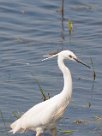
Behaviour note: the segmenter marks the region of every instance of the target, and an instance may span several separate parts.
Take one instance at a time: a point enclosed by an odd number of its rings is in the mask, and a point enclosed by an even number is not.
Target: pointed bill
[[[75,61],[82,64],[83,65],[89,68],[90,70],[91,67],[85,63],[78,59],[74,58]]]

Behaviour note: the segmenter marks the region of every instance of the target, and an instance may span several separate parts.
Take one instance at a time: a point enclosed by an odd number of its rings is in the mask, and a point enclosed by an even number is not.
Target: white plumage
[[[11,133],[12,131],[14,135],[17,131],[22,132],[29,130],[36,131],[36,136],[40,136],[46,129],[49,129],[51,132],[52,136],[56,136],[56,123],[62,116],[66,108],[70,101],[72,92],[72,80],[70,71],[64,64],[64,59],[66,59],[76,61],[81,63],[88,67],[87,65],[80,61],[78,59],[74,53],[68,50],[64,50],[55,55],[50,56],[49,58],[53,58],[52,57],[58,56],[58,65],[63,74],[64,82],[64,86],[62,91],[57,95],[49,99],[34,106],[26,112],[17,120],[13,123],[12,123],[10,127],[11,127]]]

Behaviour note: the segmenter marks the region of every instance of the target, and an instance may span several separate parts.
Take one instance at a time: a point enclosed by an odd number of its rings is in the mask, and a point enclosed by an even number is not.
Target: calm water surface
[[[68,49],[72,50],[83,60],[91,66],[90,56],[92,58],[94,67],[96,74],[96,78],[93,82],[93,73],[86,68],[78,64],[71,62],[65,64],[71,69],[73,80],[73,91],[72,100],[68,108],[65,113],[64,118],[60,121],[58,125],[58,129],[67,130],[74,130],[74,132],[70,135],[75,136],[102,136],[102,70],[102,14],[102,1],[100,0],[95,1],[91,0],[73,0],[69,0],[65,1],[65,8],[63,26],[62,25],[60,9],[61,5],[61,1],[55,0],[37,0],[14,0],[0,0],[0,111],[3,113],[0,117],[0,135],[7,136],[7,132],[9,129],[9,124],[16,119],[14,118],[12,112],[18,112],[23,113],[32,106],[37,103],[42,101],[38,86],[34,80],[37,79],[45,91],[46,95],[48,92],[52,96],[60,92],[63,86],[63,82],[62,75],[57,67],[56,58],[45,62],[41,62],[42,56],[47,53],[53,51],[64,49]],[[68,33],[67,23],[68,19],[73,20],[73,30],[71,38]],[[65,135],[63,134],[58,131],[58,135]],[[33,133],[28,133],[25,135],[33,135]],[[89,109],[89,102],[92,105]],[[46,136],[50,135],[46,131]],[[74,123],[79,121],[81,123]],[[4,125],[6,125],[6,131]]]

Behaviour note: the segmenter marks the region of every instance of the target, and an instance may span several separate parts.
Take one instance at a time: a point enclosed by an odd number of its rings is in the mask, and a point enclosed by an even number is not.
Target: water
[[[102,20],[102,1],[99,0],[95,1],[91,0],[65,1],[65,5],[64,20],[63,24],[64,30],[63,30],[62,26],[60,10],[61,5],[61,1],[53,0],[52,1],[46,0],[41,0],[37,1],[31,0],[14,0],[5,1],[7,0],[1,0],[0,3],[0,91],[0,112],[1,110],[6,124],[7,130],[9,130],[9,124],[16,119],[12,116],[12,112],[18,112],[22,113],[38,102],[42,101],[38,86],[35,81],[36,78],[40,83],[46,94],[48,93],[52,96],[56,95],[61,90],[63,85],[63,81],[62,76],[57,66],[56,59],[50,60],[45,62],[41,62],[42,56],[50,51],[54,51],[64,49],[68,49],[72,50],[83,60],[90,65],[90,57],[92,57],[96,74],[96,78],[93,84],[93,76],[91,71],[84,67],[78,64],[72,62],[66,63],[70,68],[72,73],[73,81],[73,91],[72,100],[65,114],[63,119],[58,123],[58,129],[67,130],[75,130],[72,134],[74,136],[102,136],[102,94],[101,88],[102,76],[101,68],[102,70],[102,63],[101,59],[102,49],[101,45],[102,41],[102,26],[101,28]],[[2,117],[0,117],[0,135],[5,136],[7,135],[7,131],[5,129]],[[69,37],[67,25],[67,20],[69,19],[73,21],[73,31],[71,37]],[[76,124],[75,122],[79,120],[82,123]],[[89,109],[89,103],[91,103],[91,107]],[[62,135],[59,131],[57,135]],[[33,135],[28,133],[25,135]],[[101,119],[97,119],[99,116]]]

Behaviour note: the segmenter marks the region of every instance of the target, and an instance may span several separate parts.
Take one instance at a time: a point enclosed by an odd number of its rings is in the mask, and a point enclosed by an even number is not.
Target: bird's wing
[[[10,126],[14,126],[16,128],[16,126],[20,126],[17,129],[19,130],[24,129],[22,130],[32,129],[30,128],[36,129],[37,127],[46,126],[51,123],[56,122],[56,119],[57,121],[60,117],[62,113],[63,109],[64,108],[60,108],[60,104],[59,99],[60,99],[59,95],[57,95],[52,98],[48,100],[43,102],[36,105],[30,109],[25,113],[21,116],[21,118],[14,122],[13,125]]]
[[[48,123],[52,121],[54,115],[57,108],[57,101],[58,97],[56,94],[56,96],[50,99],[38,104],[34,106],[22,115],[20,119],[19,118],[19,123],[21,127],[21,128],[26,129],[31,127],[35,128],[34,127],[36,128],[37,126],[41,126]]]
[[[52,123],[55,122],[61,118],[66,108],[69,103],[70,102],[66,99],[61,99],[60,94],[58,95],[53,99],[52,99],[48,105],[49,106],[45,106],[47,107],[43,110],[42,109],[41,115],[41,119],[40,117],[41,121],[40,119],[42,125],[43,124],[50,124],[52,121]]]
[[[42,104],[38,104],[38,107],[35,106],[29,110],[17,120],[11,124],[11,128],[12,128],[11,132],[16,133],[17,131],[21,131],[30,130],[28,129],[36,130],[37,127],[46,127],[47,125],[48,124],[52,122],[54,116],[53,116],[55,111],[55,107],[57,107],[50,104],[44,102],[44,104],[40,103]]]

